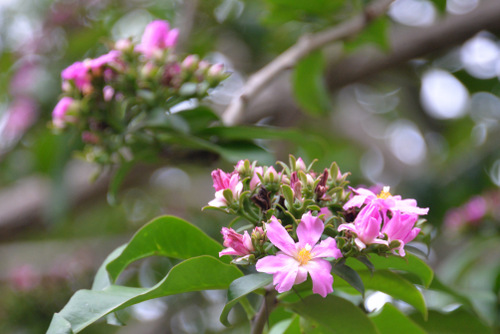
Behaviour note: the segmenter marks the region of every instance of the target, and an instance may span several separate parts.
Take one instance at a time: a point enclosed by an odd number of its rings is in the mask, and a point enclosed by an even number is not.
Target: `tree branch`
[[[241,122],[248,101],[252,99],[279,74],[284,71],[292,68],[302,59],[312,52],[325,46],[330,43],[352,37],[365,28],[371,21],[385,13],[389,6],[395,0],[379,0],[367,7],[363,13],[339,25],[318,33],[301,36],[298,42],[250,77],[243,89],[243,93],[233,99],[223,114],[223,119],[226,124],[231,125]]]
[[[272,284],[270,287],[266,288],[266,292],[261,307],[252,322],[252,334],[262,334],[270,314],[275,307],[276,307],[277,303],[276,297],[277,293]]]
[[[392,32],[391,52],[387,54],[365,54],[356,54],[338,63],[329,70],[327,76],[328,89],[332,91],[382,71],[399,65],[412,59],[424,56],[437,51],[446,49],[464,42],[482,30],[500,31],[500,1],[484,1],[473,11],[464,15],[449,15],[441,21],[429,27],[414,28],[400,27]]]

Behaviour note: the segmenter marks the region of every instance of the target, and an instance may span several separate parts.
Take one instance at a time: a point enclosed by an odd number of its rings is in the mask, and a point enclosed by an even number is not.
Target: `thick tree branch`
[[[252,99],[280,73],[295,66],[297,62],[308,55],[312,52],[325,46],[330,43],[352,37],[362,30],[374,19],[384,14],[389,6],[395,0],[378,0],[371,5],[361,14],[339,25],[318,33],[303,36],[298,42],[257,72],[250,77],[245,86],[241,95],[234,98],[229,105],[223,115],[223,119],[225,123],[231,125],[241,122],[248,101]]]
[[[400,27],[394,30],[391,45],[391,52],[387,54],[357,54],[338,63],[329,70],[327,76],[327,82],[330,90],[334,91],[346,85],[360,80],[389,68],[397,66],[412,59],[425,56],[434,52],[446,49],[464,42],[482,30],[500,31],[500,1],[491,1],[484,1],[473,11],[464,15],[449,15],[441,21],[429,27],[415,28]]]

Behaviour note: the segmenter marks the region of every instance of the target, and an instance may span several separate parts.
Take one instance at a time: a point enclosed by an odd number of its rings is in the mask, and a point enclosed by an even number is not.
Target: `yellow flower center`
[[[384,199],[386,199],[393,195],[389,192],[390,188],[391,187],[385,186],[380,193],[380,194],[377,195],[377,198]]]
[[[305,244],[307,245],[299,251],[296,258],[301,265],[304,265],[308,263],[308,261],[312,259],[311,251],[311,247],[309,244]]]

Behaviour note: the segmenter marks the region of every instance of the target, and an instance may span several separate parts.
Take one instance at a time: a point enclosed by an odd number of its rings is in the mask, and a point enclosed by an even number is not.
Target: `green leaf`
[[[478,319],[478,317],[461,308],[448,313],[442,313],[432,310],[429,311],[428,319],[424,320],[421,315],[416,313],[411,315],[410,317],[429,334],[450,334],[493,333],[492,329],[487,326]]]
[[[332,266],[332,272],[343,279],[348,283],[354,288],[361,293],[364,298],[365,288],[363,282],[361,278],[357,272],[350,267],[341,262],[338,262]]]
[[[281,140],[285,140],[290,141],[302,147],[315,156],[322,155],[325,150],[326,152],[328,143],[324,142],[323,138],[319,138],[303,134],[305,133],[296,130],[265,126],[235,126],[229,127],[219,126],[215,126],[206,129],[200,132],[200,135],[209,136],[216,136],[222,139],[235,140],[253,140],[258,139]]]
[[[352,40],[347,41],[344,45],[346,52],[351,52],[360,47],[369,44],[374,44],[384,51],[388,51],[390,49],[390,45],[388,36],[389,26],[389,18],[385,16],[381,16],[370,23],[370,25],[363,30]]]
[[[436,7],[441,14],[446,12],[446,6],[447,0],[432,0],[432,2]]]
[[[58,313],[55,313],[52,320],[48,330],[47,333],[56,334],[74,334],[74,333],[71,328],[71,323]]]
[[[70,323],[72,332],[77,333],[107,314],[150,299],[187,292],[215,289],[226,289],[233,280],[243,275],[236,266],[225,264],[213,257],[204,255],[186,260],[173,267],[170,271],[161,281],[151,288],[137,288],[113,285],[99,291],[93,290],[81,290],[77,291],[60,313],[55,314],[47,334],[66,333],[72,333],[67,331],[67,324]]]
[[[151,221],[142,228],[135,234],[119,256],[115,259],[109,262],[106,268],[110,276],[112,281],[115,281],[121,272],[131,263],[135,261],[149,256],[158,255],[182,259],[186,259],[197,256],[204,255],[209,255],[218,258],[218,252],[222,250],[222,246],[219,243],[212,239],[197,227],[179,218],[172,216],[162,216]]]
[[[361,309],[345,299],[331,294],[323,298],[316,294],[305,298],[301,301],[288,305],[288,307],[302,316],[317,323],[323,327],[330,333],[344,334],[360,333],[367,334],[378,333],[373,323]]]
[[[370,261],[376,269],[389,269],[407,272],[416,276],[425,287],[427,287],[431,284],[434,274],[431,268],[426,263],[416,256],[412,254],[408,254],[404,257],[394,256],[385,257],[374,255],[369,258]],[[363,265],[352,258],[350,258],[345,262],[355,270],[362,270],[366,269]]]
[[[226,304],[220,316],[220,322],[226,326],[230,326],[227,317],[229,312],[240,299],[244,297],[250,293],[258,289],[270,284],[272,281],[272,275],[265,274],[261,273],[247,275],[237,279],[230,284],[228,291]]]
[[[372,273],[365,271],[359,273],[364,283],[366,289],[369,289],[383,292],[395,298],[403,301],[413,306],[425,316],[427,315],[427,308],[422,293],[410,282],[399,275],[388,270],[377,270]]]
[[[269,332],[269,334],[301,334],[300,325],[300,317],[296,315],[291,318],[283,320],[274,325]]]
[[[219,121],[220,119],[211,109],[205,106],[201,106],[193,109],[178,111],[175,115],[185,120],[189,126],[190,133],[197,133],[212,125],[212,123]]]
[[[101,290],[111,285],[112,283],[110,279],[109,275],[106,269],[106,266],[120,255],[127,246],[127,243],[117,248],[105,259],[103,263],[99,268],[94,278],[94,281],[92,286],[92,290]]]
[[[120,188],[125,178],[134,165],[135,161],[130,161],[120,165],[116,171],[114,172],[108,189],[107,198],[108,203],[113,206],[118,204],[117,195]]]
[[[331,104],[327,89],[326,90],[324,78],[325,64],[323,56],[321,52],[317,51],[300,61],[295,68],[292,79],[294,95],[296,100],[300,106],[313,115],[323,115],[331,110]]]
[[[426,334],[426,332],[408,317],[400,311],[391,303],[386,303],[382,309],[381,312],[370,316],[370,317],[375,324],[380,333],[381,334],[398,334],[402,333],[409,334]]]

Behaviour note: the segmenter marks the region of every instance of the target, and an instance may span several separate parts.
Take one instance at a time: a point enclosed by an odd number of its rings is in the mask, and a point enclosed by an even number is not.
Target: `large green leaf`
[[[427,287],[431,284],[434,274],[431,268],[426,263],[416,256],[412,254],[408,254],[404,257],[394,256],[384,257],[376,255],[371,256],[370,260],[376,269],[390,269],[409,273],[418,277],[422,284]],[[357,270],[363,270],[367,268],[361,263],[350,257],[346,262],[349,266]]]
[[[369,334],[372,333],[378,333],[373,323],[363,311],[350,302],[343,298],[333,295],[327,295],[325,299],[316,294],[305,298],[301,301],[289,305],[288,307],[302,316],[315,322],[324,327],[326,333],[348,334],[357,333]]]
[[[324,76],[325,64],[323,56],[321,52],[317,51],[300,61],[295,68],[293,75],[293,89],[296,100],[300,106],[310,113],[316,115],[323,115],[331,110],[331,105],[330,98],[327,91],[324,80]]]
[[[381,334],[398,334],[402,333],[409,334],[425,334],[426,332],[419,326],[408,317],[400,311],[392,304],[386,303],[380,312],[376,314],[370,316],[372,320]]]
[[[220,322],[226,326],[231,326],[227,319],[229,312],[234,306],[238,302],[247,295],[252,292],[258,289],[270,284],[272,281],[272,275],[261,273],[247,275],[237,279],[230,284],[227,295],[227,301],[222,312],[220,316]]]
[[[428,319],[424,320],[420,314],[412,314],[411,318],[429,334],[469,334],[474,333],[481,334],[492,333],[492,329],[487,326],[478,319],[478,317],[463,309],[462,307],[449,313],[442,313],[433,310],[429,311]]]
[[[362,280],[358,273],[353,269],[342,262],[338,262],[332,266],[332,273],[340,277],[348,283],[354,288],[361,293],[362,296],[364,296],[365,288]]]
[[[300,317],[296,315],[288,319],[284,320],[283,320],[273,326],[269,332],[269,334],[300,334],[302,333],[300,329]]]
[[[208,127],[213,123],[220,120],[219,116],[218,116],[209,108],[205,106],[200,106],[193,109],[183,110],[174,114],[180,117],[185,120],[189,127],[191,133],[197,133],[203,130]]]
[[[359,273],[364,283],[366,289],[369,289],[383,292],[395,298],[403,301],[413,306],[425,316],[427,315],[427,308],[422,294],[414,285],[404,278],[396,273],[386,270],[378,270],[372,273],[365,271]]]
[[[219,126],[215,126],[206,129],[200,133],[200,135],[209,136],[216,136],[224,139],[233,140],[253,140],[258,139],[281,140],[285,140],[290,141],[302,147],[313,155],[318,156],[322,155],[327,149],[327,144],[323,138],[312,136],[296,130],[265,126],[235,126],[229,127]]]
[[[61,312],[55,314],[47,333],[48,334],[66,334],[77,333],[107,314],[150,299],[187,292],[214,289],[226,289],[232,281],[243,275],[236,266],[226,264],[210,256],[205,255],[186,260],[173,267],[170,271],[161,281],[151,288],[139,288],[111,285],[100,291],[92,290],[78,290]]]
[[[158,255],[182,259],[186,259],[197,256],[204,255],[209,255],[214,257],[218,257],[218,253],[223,249],[219,243],[212,239],[197,227],[182,219],[172,216],[162,216],[151,221],[142,228],[135,234],[119,256],[109,262],[106,268],[112,280],[115,281],[121,272],[131,263],[135,261],[149,256]]]

